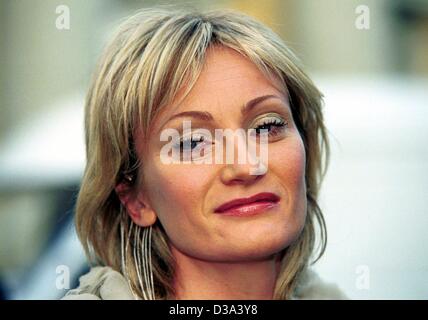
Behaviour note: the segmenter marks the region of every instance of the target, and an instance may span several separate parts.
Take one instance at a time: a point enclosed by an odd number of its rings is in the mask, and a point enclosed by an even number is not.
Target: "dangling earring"
[[[142,240],[140,236],[141,227],[136,227],[138,228],[134,233],[134,250],[133,254],[134,258],[134,263],[136,267],[137,274],[140,286],[143,296],[145,300],[155,300],[154,288],[153,281],[153,274],[151,260],[151,248],[152,226],[143,228],[143,233]]]
[[[140,287],[144,300],[155,300],[153,276],[151,257],[151,248],[152,226],[143,228],[143,238],[141,241],[140,231],[141,233],[141,227],[135,226],[133,246],[133,253],[134,263]],[[133,290],[128,275],[126,264],[126,258],[128,255],[128,249],[133,228],[135,224],[132,220],[128,232],[126,244],[124,244],[124,229],[122,221],[121,224],[121,247],[122,269],[133,294],[136,299],[139,299],[137,294]]]
[[[126,245],[125,242],[125,237],[124,232],[125,228],[123,224],[123,221],[120,222],[121,244],[121,265],[122,273],[127,281],[130,289],[135,299],[138,300],[139,298],[138,296],[133,289],[128,274],[127,266],[126,264],[128,253],[129,242],[132,229],[132,223],[128,231],[127,236]]]

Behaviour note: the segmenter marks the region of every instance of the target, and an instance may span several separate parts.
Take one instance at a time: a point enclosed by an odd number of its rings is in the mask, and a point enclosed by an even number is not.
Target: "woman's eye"
[[[208,146],[212,144],[211,139],[205,135],[196,133],[195,133],[188,137],[182,137],[174,146],[174,148],[180,152],[193,152],[201,149],[205,149],[209,147]]]
[[[258,136],[261,132],[261,130],[267,130],[269,138],[271,136],[279,135],[278,134],[282,133],[282,132],[288,124],[285,120],[280,118],[274,117],[269,117],[271,118],[264,119],[259,125],[255,126],[255,132]]]
[[[203,135],[194,134],[188,138],[183,138],[174,146],[176,150],[178,150],[180,157],[181,161],[189,161],[199,159],[204,157],[211,153],[211,145],[213,144],[209,138]]]
[[[180,140],[179,146],[180,148],[180,150],[192,150],[194,149],[203,142],[205,141],[205,138],[202,136],[198,137],[193,137],[189,139]]]

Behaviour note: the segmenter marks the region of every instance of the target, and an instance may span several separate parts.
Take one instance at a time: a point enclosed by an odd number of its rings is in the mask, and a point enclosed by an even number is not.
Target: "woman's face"
[[[289,246],[299,235],[303,227],[306,215],[305,152],[302,140],[293,120],[287,95],[281,88],[280,82],[272,83],[248,60],[231,49],[217,47],[209,51],[203,71],[188,96],[178,106],[175,102],[164,109],[155,119],[146,143],[141,136],[136,137],[137,151],[142,160],[140,190],[152,211],[157,217],[168,235],[172,249],[194,258],[209,261],[244,261],[266,258]],[[268,139],[266,171],[258,175],[250,172],[253,167],[250,163],[233,163],[214,161],[210,164],[202,163],[165,163],[161,156],[162,147],[169,142],[160,140],[161,132],[166,129],[175,129],[182,134],[183,121],[191,121],[192,132],[196,137],[191,148],[197,147],[200,140],[199,128],[208,129],[214,138],[214,129],[243,129],[258,128],[271,130],[271,135]],[[275,194],[279,200],[274,206],[254,215],[237,217],[216,213],[216,207],[237,198],[246,198],[263,192]],[[240,108],[252,99],[266,95],[274,96],[255,104],[242,115]],[[212,116],[212,120],[187,114],[170,120],[176,114],[189,111],[203,112]],[[236,139],[233,146],[236,154],[238,146],[243,140]],[[219,143],[213,140],[209,144]]]

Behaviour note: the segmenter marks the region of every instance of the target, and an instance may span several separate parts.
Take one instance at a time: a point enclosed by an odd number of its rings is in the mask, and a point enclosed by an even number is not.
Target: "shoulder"
[[[105,267],[97,266],[99,267],[94,267],[86,274],[79,278],[79,285],[78,287],[67,292],[67,293],[61,300],[107,300],[134,299],[134,297],[124,276],[123,275],[109,267]]]
[[[326,282],[312,269],[307,269],[303,274],[300,282],[295,292],[295,299],[300,300],[345,300],[349,299],[345,294],[338,286],[337,284]]]
[[[61,300],[130,300],[135,299],[126,280],[123,275],[109,267],[103,267],[99,266],[93,268],[79,279],[79,287],[69,291]],[[314,270],[308,269],[303,274],[294,295],[293,299],[298,300],[344,300],[348,298],[340,288],[335,284],[323,281]]]

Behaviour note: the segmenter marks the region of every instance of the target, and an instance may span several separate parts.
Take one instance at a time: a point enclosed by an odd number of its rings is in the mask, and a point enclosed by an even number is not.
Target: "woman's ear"
[[[138,225],[143,227],[147,227],[153,225],[156,221],[157,217],[155,212],[153,210],[135,188],[135,187],[128,182],[124,181],[116,185],[115,191],[122,204],[133,221]]]

